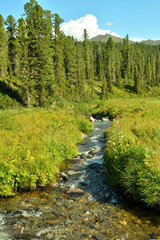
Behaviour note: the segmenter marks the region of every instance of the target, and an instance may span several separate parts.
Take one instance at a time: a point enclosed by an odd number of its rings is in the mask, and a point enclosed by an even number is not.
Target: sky
[[[160,40],[160,0],[36,0],[44,9],[50,10],[54,13],[58,13],[60,17],[64,19],[64,23],[61,25],[61,29],[66,35],[70,35],[74,36],[77,40],[82,40],[84,27],[86,29],[88,34],[90,38],[100,34],[104,35],[106,33],[123,38],[128,34],[130,40],[138,41],[150,39],[155,40]],[[20,18],[24,12],[24,4],[30,0],[0,0],[0,13],[5,20],[10,13],[16,19]]]

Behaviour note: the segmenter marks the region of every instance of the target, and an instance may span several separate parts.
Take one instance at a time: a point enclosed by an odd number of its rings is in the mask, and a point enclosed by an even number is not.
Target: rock
[[[21,224],[23,223],[17,222],[19,223],[15,224],[13,228],[16,233],[21,233],[23,225]]]
[[[63,172],[61,172],[60,176],[61,176],[63,180],[67,181],[69,179],[67,174]]]
[[[84,195],[84,191],[78,188],[70,188],[66,193],[67,195],[71,197],[71,196],[75,196],[78,197]]]
[[[87,135],[83,133],[82,132],[82,137],[83,139],[87,138]]]
[[[83,159],[87,158],[87,154],[85,153],[81,153],[80,155],[81,159]]]
[[[103,122],[108,121],[110,120],[106,117],[103,117],[102,120]]]
[[[90,153],[87,154],[94,154],[100,152],[98,151],[100,150],[94,149],[88,152]]]
[[[91,115],[90,120],[92,122],[96,121],[95,120]]]
[[[67,172],[69,176],[70,175],[76,174],[76,171],[72,170],[71,170]]]
[[[50,182],[46,184],[46,187],[51,188],[55,188],[59,187],[59,184],[55,182]]]

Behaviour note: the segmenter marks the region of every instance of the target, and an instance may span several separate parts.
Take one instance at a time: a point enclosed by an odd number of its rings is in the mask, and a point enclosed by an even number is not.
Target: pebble
[[[94,154],[100,152],[98,151],[100,150],[94,149],[88,152],[90,153],[87,154]]]
[[[60,175],[64,181],[67,181],[69,179],[67,174],[63,172],[61,172]]]

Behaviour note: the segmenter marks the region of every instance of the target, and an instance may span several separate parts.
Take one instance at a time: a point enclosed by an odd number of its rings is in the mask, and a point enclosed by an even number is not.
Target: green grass
[[[149,206],[160,205],[160,132],[160,100],[157,98],[153,99],[149,98],[135,98],[137,99],[117,100],[111,100],[103,102],[101,106],[96,110],[94,110],[94,113],[102,114],[103,116],[107,115],[114,119],[113,123],[105,132],[106,139],[105,160],[107,164],[108,173],[112,184],[121,186],[126,194],[131,196],[136,200],[140,200]]]
[[[3,196],[12,195],[17,191],[34,188],[37,186],[43,186],[50,181],[56,181],[56,176],[59,171],[60,166],[63,161],[71,158],[76,155],[77,151],[76,144],[82,140],[82,131],[88,130],[92,128],[92,125],[82,116],[77,119],[73,113],[57,108],[53,109],[55,110],[35,109],[7,110],[0,112],[0,195]]]

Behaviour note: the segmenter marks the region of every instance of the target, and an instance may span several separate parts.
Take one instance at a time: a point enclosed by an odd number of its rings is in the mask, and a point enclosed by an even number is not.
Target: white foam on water
[[[40,211],[32,211],[22,210],[22,215],[25,217],[38,217],[42,215],[43,213]]]
[[[0,240],[11,240],[10,236],[6,231],[4,225],[5,221],[3,215],[0,215]]]

